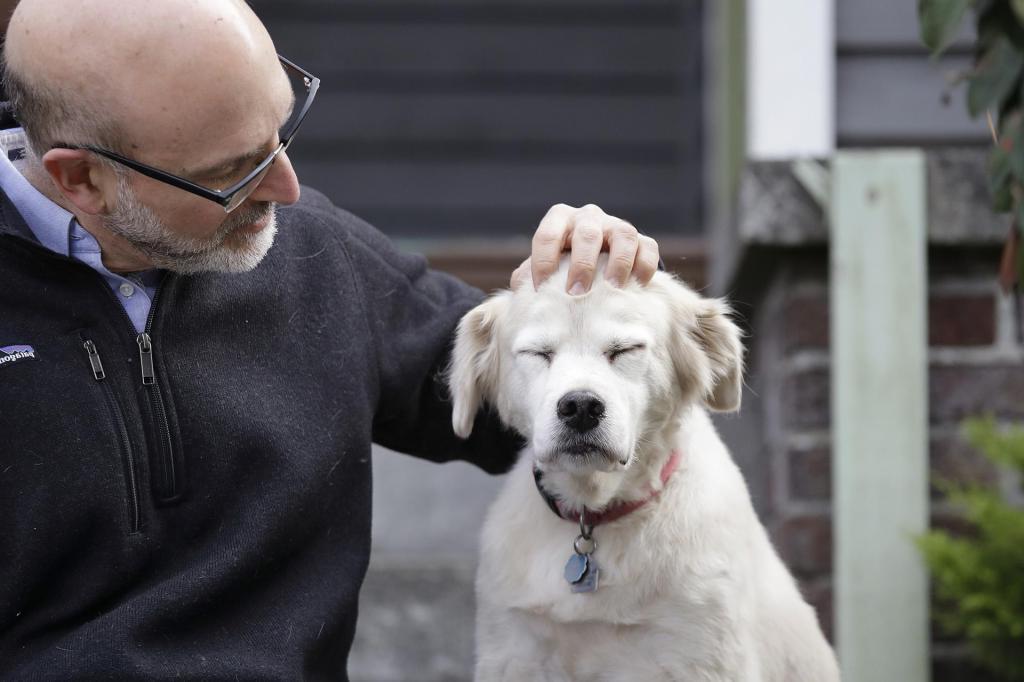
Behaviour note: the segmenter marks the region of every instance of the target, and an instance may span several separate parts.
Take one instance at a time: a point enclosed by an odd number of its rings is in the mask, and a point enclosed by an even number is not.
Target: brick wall
[[[826,635],[833,636],[830,413],[829,307],[827,251],[823,248],[816,254],[780,259],[768,278],[762,297],[745,313],[750,325],[749,385],[754,419],[759,420],[762,443],[760,465],[743,467],[752,475],[763,478],[760,487],[752,480],[756,503],[781,555],[800,582],[806,598],[817,608]],[[933,250],[929,259],[929,385],[930,461],[932,480],[973,481],[1014,487],[961,439],[959,423],[966,417],[989,412],[1007,421],[1024,419],[1024,349],[1018,341],[1012,299],[1001,296],[995,282],[996,249],[946,249]],[[981,681],[987,679],[964,661],[962,644],[933,637],[933,678],[935,682]],[[955,512],[933,485],[932,494],[932,524],[942,526],[955,526]]]

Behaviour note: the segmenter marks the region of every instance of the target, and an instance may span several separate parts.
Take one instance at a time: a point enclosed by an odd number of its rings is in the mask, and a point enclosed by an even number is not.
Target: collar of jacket
[[[4,192],[0,189],[0,235],[8,235],[15,236],[38,245],[39,243],[34,234],[30,229],[24,219]]]

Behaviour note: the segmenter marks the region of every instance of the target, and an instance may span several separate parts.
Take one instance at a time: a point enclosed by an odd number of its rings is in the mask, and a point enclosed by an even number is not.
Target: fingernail
[[[609,277],[607,280],[610,285],[616,288],[623,288],[623,281],[617,277]]]
[[[583,284],[581,281],[577,280],[572,286],[569,290],[570,295],[579,296],[585,293],[585,289]]]

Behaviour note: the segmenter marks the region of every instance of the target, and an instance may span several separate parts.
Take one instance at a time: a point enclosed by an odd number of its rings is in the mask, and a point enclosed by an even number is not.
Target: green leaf
[[[977,0],[974,4],[977,19],[976,24],[976,31],[975,54],[979,55],[985,52],[995,41],[999,36],[1004,36],[1020,49],[1024,49],[1024,26],[1017,18],[1007,0]]]
[[[1024,223],[1018,218],[1017,228],[1018,230],[1018,238],[1016,259],[1017,269],[1017,287],[1024,287]],[[1024,204],[1024,200],[1020,203]]]
[[[940,54],[955,37],[967,9],[972,0],[918,0],[918,12],[922,42],[936,55]]]
[[[1010,136],[1006,141],[1010,146],[1010,168],[1018,181],[1024,182],[1024,121],[1019,112],[1014,112],[1013,119],[1008,131]]]
[[[1000,146],[996,146],[990,156],[989,163],[989,187],[993,203],[993,208],[998,212],[1009,212],[1013,207],[1012,183],[1014,178],[1010,164],[1010,154]]]
[[[1010,0],[1010,4],[1015,14],[1020,22],[1024,23],[1024,0]]]
[[[1019,138],[1024,139],[1024,130],[1021,125],[1022,118],[1019,111],[1014,111],[1002,117],[999,133],[999,143],[992,147],[992,152],[988,158],[988,190],[992,197],[992,208],[1001,213],[1013,212],[1015,204],[1014,199],[1015,174],[1019,167],[1024,177],[1024,153],[1018,157],[1013,156],[1014,147]]]
[[[993,152],[992,163],[996,162],[995,156],[1005,154],[1007,164],[1011,173],[1010,177],[1005,180],[1007,189],[1011,192],[1011,199],[1015,199],[1015,187],[1024,181],[1024,117],[1019,110],[1013,110],[1003,116],[999,134],[999,144]],[[993,178],[994,181],[999,178]]]
[[[1004,36],[999,36],[984,54],[978,64],[968,86],[968,108],[971,115],[976,116],[990,108],[999,108],[1004,99],[1009,95],[1018,81],[1024,62],[1024,53],[1019,50]]]
[[[1015,469],[1024,475],[1024,426],[1012,425],[999,427],[993,416],[989,415],[985,417],[968,419],[963,424],[963,434],[969,444],[993,462]],[[1024,554],[1024,546],[1021,553]]]

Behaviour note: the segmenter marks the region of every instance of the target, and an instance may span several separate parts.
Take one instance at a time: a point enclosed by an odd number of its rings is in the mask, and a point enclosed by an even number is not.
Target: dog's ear
[[[705,402],[710,409],[717,411],[736,411],[740,408],[742,389],[743,349],[740,339],[740,331],[730,318],[731,310],[724,301],[717,299],[703,299],[693,333],[708,358],[713,381],[710,391],[706,393]]]
[[[449,390],[453,403],[452,423],[454,431],[460,438],[468,438],[471,433],[476,416],[485,401],[490,400],[495,388],[499,371],[499,357],[496,330],[498,321],[508,304],[509,292],[502,292],[491,297],[463,316],[457,328],[450,365],[447,373]]]
[[[730,318],[730,309],[723,300],[703,298],[669,275],[658,275],[649,286],[661,287],[669,300],[672,319],[672,336],[669,347],[679,384],[688,399],[700,400],[710,409],[717,411],[734,411],[739,409],[742,389],[743,350],[740,331]]]

